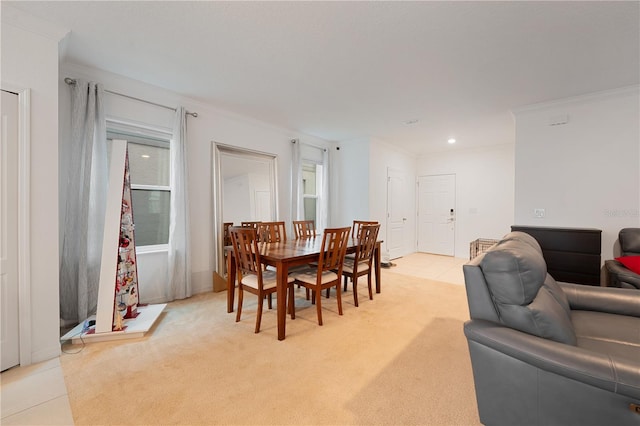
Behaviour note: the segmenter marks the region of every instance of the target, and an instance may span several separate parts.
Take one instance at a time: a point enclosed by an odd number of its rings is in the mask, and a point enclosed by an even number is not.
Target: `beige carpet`
[[[369,301],[363,284],[359,292],[361,307],[355,308],[350,290],[344,297],[344,316],[338,316],[335,298],[323,299],[323,327],[317,325],[315,308],[306,302],[302,289],[296,292],[297,319],[287,321],[287,339],[278,342],[275,310],[265,310],[260,334],[253,333],[257,300],[252,294],[246,294],[242,321],[235,324],[235,314],[226,314],[226,293],[207,293],[169,304],[156,325],[145,338],[127,341],[92,343],[76,354],[64,354],[61,358],[75,425],[112,424],[354,425],[382,424],[395,425],[479,425],[469,356],[462,325],[469,315],[463,286],[397,274],[392,269],[383,271],[383,291]],[[80,345],[65,345],[64,351],[79,350]]]

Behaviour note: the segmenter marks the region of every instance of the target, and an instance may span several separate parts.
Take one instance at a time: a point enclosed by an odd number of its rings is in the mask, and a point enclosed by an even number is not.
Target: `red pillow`
[[[626,267],[637,274],[640,274],[640,256],[627,256],[623,257],[619,257],[615,259],[620,262]]]

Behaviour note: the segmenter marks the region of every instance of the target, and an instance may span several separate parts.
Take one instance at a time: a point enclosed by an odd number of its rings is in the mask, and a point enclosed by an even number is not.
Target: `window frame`
[[[303,198],[303,212],[306,219],[306,210],[305,212],[306,205],[304,202],[307,199],[316,199],[314,221],[318,227],[318,218],[320,213],[322,198],[322,181],[324,178],[324,164],[319,161],[306,158],[301,159],[301,164],[303,172],[302,177]],[[315,175],[315,194],[305,194],[304,175],[305,166],[313,166]],[[323,230],[321,229],[317,228],[319,232]]]
[[[170,154],[173,135],[171,129],[150,126],[122,120],[107,118],[106,123],[107,142],[116,139],[124,139],[129,143],[141,145],[152,146],[168,149]],[[168,242],[160,244],[141,245],[136,242],[136,252],[141,253],[163,252],[168,250]],[[131,182],[131,190],[142,190],[159,191],[171,193],[171,185],[163,185],[135,184]],[[169,182],[171,182],[171,176],[173,172],[171,169],[171,161],[169,161]],[[169,210],[169,217],[171,214],[171,210]]]

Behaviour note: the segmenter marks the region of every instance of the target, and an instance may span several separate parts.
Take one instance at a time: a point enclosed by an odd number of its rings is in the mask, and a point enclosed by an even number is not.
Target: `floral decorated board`
[[[135,250],[134,221],[131,196],[131,189],[129,169],[128,152],[125,159],[122,203],[121,210],[119,243],[117,268],[114,303],[114,314],[113,331],[124,330],[124,320],[137,317],[138,313],[137,310],[139,298],[138,293],[137,263]]]

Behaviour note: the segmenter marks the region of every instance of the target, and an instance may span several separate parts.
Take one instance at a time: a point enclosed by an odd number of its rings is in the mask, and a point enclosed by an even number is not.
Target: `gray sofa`
[[[632,271],[615,259],[605,261],[605,266],[607,273],[607,286],[636,289],[640,289],[640,275]],[[620,256],[640,256],[640,228],[625,228],[619,231],[619,242],[621,251]]]
[[[463,266],[471,320],[463,325],[471,357],[480,421],[487,425],[640,425],[640,292],[633,290],[558,283],[549,275],[537,240],[523,232],[511,232],[489,250]]]

